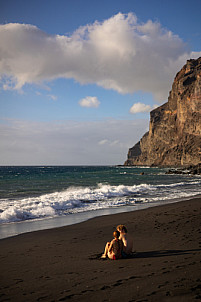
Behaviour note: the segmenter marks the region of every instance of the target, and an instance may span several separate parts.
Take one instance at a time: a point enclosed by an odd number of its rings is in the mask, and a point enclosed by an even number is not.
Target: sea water
[[[166,174],[168,168],[138,167],[112,166],[49,166],[13,167],[9,166],[7,167],[0,167],[0,238],[11,236],[23,232],[71,224],[82,221],[95,216],[125,211],[138,210],[146,207],[173,202],[195,196],[201,194],[201,177],[199,176],[172,174]]]

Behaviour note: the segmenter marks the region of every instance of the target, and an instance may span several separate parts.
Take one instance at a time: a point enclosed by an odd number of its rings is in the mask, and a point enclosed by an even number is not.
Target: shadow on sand
[[[190,250],[164,250],[156,251],[138,252],[134,252],[126,258],[119,259],[121,260],[128,259],[147,258],[163,257],[172,256],[185,255],[192,254],[196,252],[201,251],[201,249],[194,249]],[[103,260],[101,261],[109,260],[108,258],[102,259],[101,257],[102,253],[100,254],[96,254],[89,257],[90,260]]]

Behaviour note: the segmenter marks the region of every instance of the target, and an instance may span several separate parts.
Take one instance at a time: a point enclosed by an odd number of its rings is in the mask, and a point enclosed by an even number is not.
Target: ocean
[[[23,167],[2,166],[0,169],[0,239],[29,231],[71,224],[79,222],[95,216],[127,211],[137,210],[156,205],[174,202],[192,197],[201,194],[201,177],[197,176],[173,174],[166,174],[168,168],[146,167],[104,166],[21,166]]]

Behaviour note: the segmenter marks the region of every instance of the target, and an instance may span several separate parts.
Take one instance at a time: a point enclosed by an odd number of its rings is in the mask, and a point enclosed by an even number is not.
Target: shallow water
[[[0,237],[11,223],[13,228],[23,229],[22,222],[25,222],[25,229],[32,225],[31,230],[36,227],[44,228],[48,225],[71,224],[75,221],[85,220],[89,217],[93,217],[108,211],[119,211],[140,209],[149,206],[177,201],[201,194],[201,177],[184,175],[176,175],[164,174],[168,169],[140,167],[88,166],[80,166],[48,167],[0,167]]]

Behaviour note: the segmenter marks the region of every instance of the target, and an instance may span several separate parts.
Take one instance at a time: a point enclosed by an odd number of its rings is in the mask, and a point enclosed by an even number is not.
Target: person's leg
[[[114,255],[113,252],[108,252],[107,256],[108,256],[109,259],[113,260]]]
[[[105,248],[104,252],[101,257],[102,258],[106,258],[107,256],[110,243],[111,242],[107,242]]]

